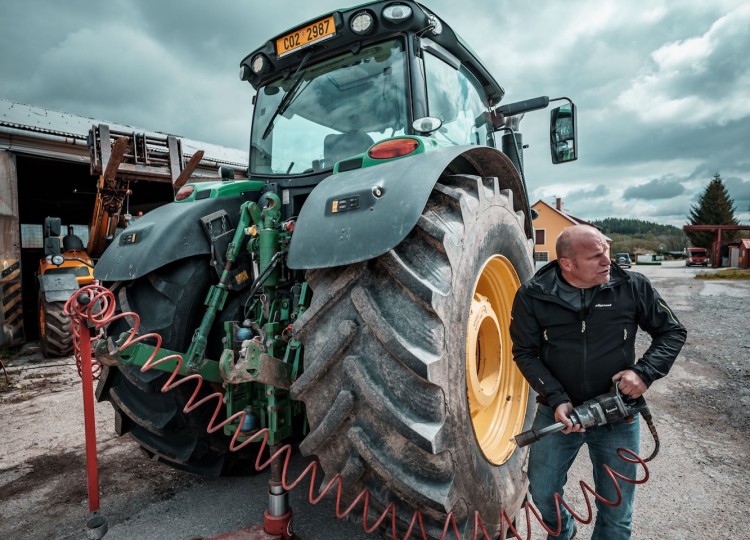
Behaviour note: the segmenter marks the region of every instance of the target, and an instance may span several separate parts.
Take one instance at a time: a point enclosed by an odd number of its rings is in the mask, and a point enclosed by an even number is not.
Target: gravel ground
[[[700,281],[692,277],[703,269],[686,268],[677,262],[656,266],[637,266],[632,269],[648,275],[689,331],[687,343],[668,378],[656,382],[646,395],[662,442],[660,453],[649,465],[649,480],[637,489],[633,538],[637,540],[681,540],[689,538],[747,538],[747,506],[750,454],[750,348],[747,319],[750,295],[750,282]],[[29,346],[24,354],[6,361],[11,385],[0,394],[0,539],[85,539],[84,525],[89,516],[86,490],[81,385],[72,359],[45,360]],[[148,460],[131,440],[114,434],[110,404],[96,405],[102,513],[109,519],[108,539],[182,539],[192,535],[214,536],[259,522],[267,494],[267,475],[236,479],[204,479],[187,475]],[[337,520],[330,501],[314,506],[307,503],[306,482],[291,493],[296,532],[304,539],[370,539],[357,524]],[[582,454],[571,472],[565,498],[578,514],[589,515],[578,481],[591,482],[588,459]],[[649,433],[644,429],[642,444],[644,456],[654,447]],[[590,536],[592,525],[579,524],[579,539]],[[293,469],[299,471],[306,463],[298,456],[292,460]],[[537,524],[532,525],[532,539],[544,538]],[[646,338],[638,340],[641,350],[649,344]]]

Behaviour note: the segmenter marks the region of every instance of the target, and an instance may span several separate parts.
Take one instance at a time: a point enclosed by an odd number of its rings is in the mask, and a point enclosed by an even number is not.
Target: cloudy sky
[[[629,217],[682,226],[691,207],[715,173],[720,173],[735,203],[737,218],[750,225],[750,3],[740,0],[583,0],[522,2],[509,0],[428,0],[424,1],[472,46],[506,90],[505,103],[542,95],[572,97],[579,112],[579,161],[552,167],[547,146],[547,113],[528,113],[520,126],[529,147],[526,154],[527,178],[532,201],[562,197],[566,209],[583,218]],[[333,9],[360,4],[362,0],[203,0],[4,0],[0,22],[0,98],[241,149],[249,145],[252,88],[238,79],[239,62],[252,50],[286,29]]]

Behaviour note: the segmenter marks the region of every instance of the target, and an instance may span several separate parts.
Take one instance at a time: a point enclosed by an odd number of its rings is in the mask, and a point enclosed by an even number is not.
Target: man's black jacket
[[[644,275],[634,272],[626,272],[615,265],[611,266],[610,280],[596,289],[592,298],[583,309],[577,310],[561,298],[557,261],[553,261],[538,271],[533,278],[518,290],[514,302],[510,327],[514,359],[522,373],[537,393],[539,402],[554,407],[569,401],[575,406],[593,397],[611,391],[613,374],[631,367],[648,385],[667,374],[686,340],[687,331]],[[636,364],[634,343],[638,327],[650,334],[653,342]]]

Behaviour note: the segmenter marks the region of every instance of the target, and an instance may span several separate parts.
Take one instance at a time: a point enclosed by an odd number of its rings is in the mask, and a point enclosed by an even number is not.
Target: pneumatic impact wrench
[[[640,413],[646,422],[654,439],[655,447],[651,455],[643,461],[648,462],[656,456],[659,450],[659,440],[649,408],[643,396],[634,399],[620,394],[618,386],[616,382],[611,392],[593,398],[574,408],[569,417],[573,424],[588,428],[606,425],[624,419],[631,419],[636,415]],[[520,448],[535,442],[547,435],[563,430],[566,426],[562,421],[539,429],[531,429],[515,436],[516,443]]]

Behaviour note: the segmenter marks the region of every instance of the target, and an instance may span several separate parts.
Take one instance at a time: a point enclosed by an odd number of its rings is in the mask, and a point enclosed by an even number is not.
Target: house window
[[[546,243],[546,230],[544,229],[536,229],[535,232],[535,244],[538,245],[542,245]]]
[[[545,252],[535,252],[534,255],[534,261],[537,262],[548,262],[549,260],[549,252],[543,251]]]

